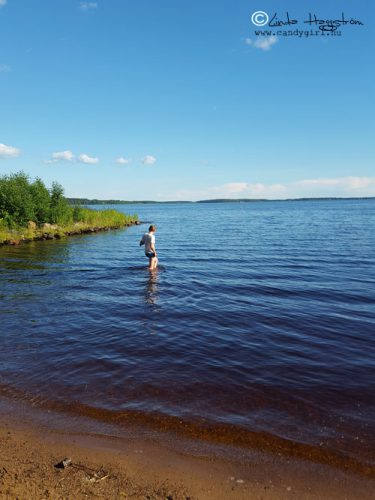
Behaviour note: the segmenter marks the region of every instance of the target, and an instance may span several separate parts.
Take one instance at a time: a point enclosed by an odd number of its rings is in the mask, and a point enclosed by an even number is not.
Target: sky
[[[63,185],[67,196],[105,199],[142,200],[191,200],[221,198],[265,198],[274,199],[329,196],[375,196],[374,139],[374,46],[375,6],[367,0],[255,0],[192,0],[185,2],[166,0],[99,0],[90,2],[77,0],[0,0],[0,175],[23,171],[46,182],[58,181]],[[312,14],[323,20],[339,19],[342,14],[363,23],[339,26],[340,36],[319,30],[319,26],[303,23]],[[275,21],[297,20],[293,25],[274,27],[253,25],[252,15],[260,10]],[[312,28],[318,35],[283,35],[283,30],[305,33]],[[257,35],[254,31],[273,29],[271,34]]]

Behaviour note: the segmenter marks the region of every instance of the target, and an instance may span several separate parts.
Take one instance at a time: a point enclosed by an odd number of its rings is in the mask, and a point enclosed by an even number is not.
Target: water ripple
[[[375,202],[371,200],[241,204],[177,205],[148,205],[123,208],[158,225],[157,242],[161,265],[157,272],[150,274],[138,242],[144,227],[133,227],[126,230],[0,249],[0,310],[1,318],[0,385],[29,393],[33,404],[49,401],[72,402],[113,412],[132,410],[180,417],[186,419],[203,418],[215,424],[230,424],[249,431],[267,432],[300,442],[336,447],[337,451],[371,461],[375,447],[373,423],[375,379]]]

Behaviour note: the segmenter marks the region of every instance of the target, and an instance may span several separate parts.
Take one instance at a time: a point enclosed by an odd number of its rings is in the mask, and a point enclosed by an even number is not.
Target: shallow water
[[[158,225],[157,245],[160,261],[160,270],[150,274],[146,268],[147,261],[138,242],[147,225],[68,239],[0,248],[0,388],[3,393],[40,405],[54,403],[74,409],[105,410],[103,416],[131,413],[174,417],[192,425],[205,425],[212,430],[227,425],[228,440],[237,433],[265,433],[319,449],[328,450],[366,462],[375,462],[375,336],[375,200],[347,200],[343,201],[317,201],[116,206],[118,210],[139,214],[140,219]]]

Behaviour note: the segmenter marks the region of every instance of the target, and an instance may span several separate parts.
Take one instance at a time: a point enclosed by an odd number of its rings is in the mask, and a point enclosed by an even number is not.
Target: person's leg
[[[149,264],[148,269],[151,270],[153,269],[153,257],[149,257]]]
[[[153,257],[151,257],[150,260],[149,269],[154,270],[156,268],[157,264],[157,257],[155,256]]]

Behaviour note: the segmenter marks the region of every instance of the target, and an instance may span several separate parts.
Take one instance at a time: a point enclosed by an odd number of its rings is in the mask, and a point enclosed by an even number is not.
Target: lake
[[[238,203],[121,205],[115,209],[138,215],[145,225],[62,240],[29,243],[19,247],[0,247],[0,394],[37,405],[123,422],[132,417],[142,422],[173,428],[183,427],[192,435],[248,445],[307,450],[351,459],[361,464],[375,464],[375,200],[321,200],[305,201]],[[150,274],[139,240],[151,222],[157,226],[156,240],[160,269]]]

